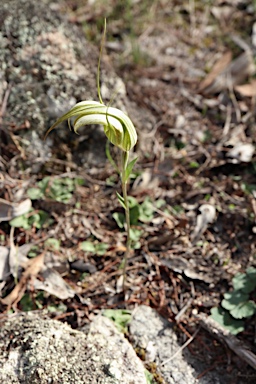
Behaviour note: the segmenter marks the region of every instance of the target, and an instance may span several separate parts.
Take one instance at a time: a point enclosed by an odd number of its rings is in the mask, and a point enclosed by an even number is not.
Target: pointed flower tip
[[[100,102],[92,101],[82,101],[78,103],[65,114],[58,119],[47,131],[44,140],[48,135],[48,134],[62,122],[66,120],[70,121],[71,118],[74,117],[74,130],[77,134],[78,129],[82,126],[95,124],[99,125],[103,125],[105,134],[110,142],[124,151],[128,152],[136,145],[137,139],[137,132],[130,118],[122,111],[116,108],[106,106]]]

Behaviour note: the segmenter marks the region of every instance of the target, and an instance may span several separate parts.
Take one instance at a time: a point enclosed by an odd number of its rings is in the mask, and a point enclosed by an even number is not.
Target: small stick
[[[174,359],[177,355],[181,352],[193,341],[200,329],[199,327],[194,333],[180,348],[169,358],[163,362],[161,363],[161,367],[162,366]]]
[[[178,322],[179,322],[186,311],[191,305],[193,302],[193,298],[190,298],[187,302],[177,314],[175,317],[175,321]]]

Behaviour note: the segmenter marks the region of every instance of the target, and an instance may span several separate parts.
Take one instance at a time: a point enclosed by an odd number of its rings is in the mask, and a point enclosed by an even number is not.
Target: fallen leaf
[[[26,268],[22,275],[20,280],[16,285],[9,295],[2,299],[1,300],[2,303],[9,306],[9,307],[19,302],[23,296],[26,289],[27,284],[28,280],[32,277],[34,277],[39,273],[42,268],[44,264],[44,253],[43,253],[38,256],[28,261]]]
[[[212,77],[212,82],[209,82],[210,74],[206,83],[207,78],[201,83],[200,90],[203,94],[207,95],[214,94],[218,93],[224,90],[227,90],[238,85],[243,83],[247,77],[255,73],[255,66],[252,52],[246,51],[235,59],[223,70],[216,76],[218,69],[217,67],[216,73],[214,69]],[[225,63],[224,61],[223,67]]]
[[[216,217],[216,210],[214,206],[209,204],[204,204],[199,207],[200,214],[197,217],[196,227],[195,227],[193,232],[191,236],[191,240],[193,243],[197,241],[200,237],[206,230],[208,226],[208,224],[213,223]]]
[[[14,227],[11,227],[10,234],[10,244],[9,253],[8,257],[9,271],[15,279],[17,279],[21,270],[21,266],[26,265],[26,264],[28,260],[25,253],[20,250],[23,248],[20,248],[14,244]]]
[[[201,83],[199,89],[199,91],[203,91],[211,84],[212,84],[219,74],[225,70],[231,61],[232,57],[232,55],[231,51],[227,51],[227,52],[223,54],[223,55],[214,65],[211,71]]]
[[[252,80],[251,82],[247,84],[241,85],[235,87],[235,90],[240,93],[240,95],[247,97],[252,97],[256,96],[256,80]]]
[[[47,291],[50,294],[55,296],[62,300],[65,300],[69,298],[73,298],[76,293],[65,281],[58,272],[50,268],[45,268],[47,269],[43,270],[40,276],[43,278],[43,281],[39,280],[40,279],[35,279],[33,283],[35,289]]]
[[[10,275],[9,262],[8,264],[9,253],[9,249],[8,247],[0,246],[0,281],[3,282],[7,279],[6,278]]]
[[[15,217],[22,215],[26,213],[31,209],[32,205],[31,200],[27,199],[20,203],[13,203],[6,201],[8,200],[0,199],[0,222],[3,221],[9,221]]]
[[[44,252],[39,255],[29,260],[26,266],[26,268],[23,274],[24,277],[35,277],[40,271],[43,267],[44,263]]]
[[[227,154],[227,156],[233,159],[232,161],[233,163],[246,162],[250,162],[252,159],[255,149],[254,145],[250,144],[251,143],[246,144],[242,143],[237,143]]]

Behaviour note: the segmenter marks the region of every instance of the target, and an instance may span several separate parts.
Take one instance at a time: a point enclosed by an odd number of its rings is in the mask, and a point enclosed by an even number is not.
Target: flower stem
[[[126,269],[127,265],[127,261],[129,257],[131,249],[130,222],[130,215],[128,198],[127,193],[127,186],[126,169],[128,164],[129,156],[129,152],[124,152],[123,150],[122,155],[121,171],[122,191],[125,208],[126,230],[126,249],[123,261],[123,291],[125,291]]]

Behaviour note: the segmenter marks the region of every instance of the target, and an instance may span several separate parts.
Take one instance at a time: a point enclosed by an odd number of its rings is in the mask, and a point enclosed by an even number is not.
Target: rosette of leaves
[[[221,303],[221,307],[212,308],[211,313],[211,317],[227,329],[233,334],[236,334],[244,330],[244,319],[250,317],[255,314],[256,310],[256,304],[253,298],[253,293],[256,288],[256,269],[253,267],[249,267],[245,273],[240,273],[236,274],[232,280],[233,287],[233,291],[225,293],[223,299]]]

